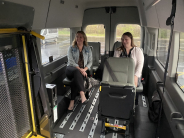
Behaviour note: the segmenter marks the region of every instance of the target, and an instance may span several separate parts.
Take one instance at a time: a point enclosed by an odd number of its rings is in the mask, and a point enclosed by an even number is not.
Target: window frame
[[[122,24],[123,25],[138,25],[140,28],[140,46],[138,47],[143,48],[141,47],[142,41],[142,37],[141,37],[143,32],[141,31],[143,30],[141,25],[139,24],[128,24],[118,23],[115,28],[115,37],[114,41],[116,41],[113,43],[117,42],[116,39],[117,37],[117,26]],[[135,45],[135,37],[133,35],[134,43]],[[122,41],[117,41],[120,42]],[[123,33],[122,34],[123,36]]]
[[[156,58],[160,64],[161,64],[162,66],[165,69],[165,65],[162,63],[163,62],[158,59],[157,51],[158,51],[158,41],[159,41],[159,30],[163,28],[158,28],[158,35],[157,35],[157,49],[156,49]],[[165,30],[169,30],[169,29],[165,29]],[[164,29],[163,29],[164,30]],[[170,39],[170,38],[169,38]],[[168,53],[168,52],[167,53]]]
[[[41,62],[42,66],[45,66],[51,63],[61,59],[67,56],[67,51],[68,51],[67,49],[66,54],[58,57],[54,58],[54,55],[50,55],[53,56],[53,61],[51,62],[48,61],[43,63],[42,54],[42,44],[41,44],[43,40],[40,39],[40,54]],[[68,48],[71,44],[71,34],[72,36],[71,32],[71,28],[64,28],[60,27],[62,28],[44,28],[40,30],[40,35],[43,29],[44,30],[47,32],[45,36],[47,36],[49,31],[49,29],[56,29],[58,31],[58,35],[57,40],[59,37],[59,29],[69,29],[69,36],[70,42],[69,40],[69,44]],[[51,56],[48,56],[48,60],[49,58]],[[50,41],[49,38],[48,40]]]
[[[178,65],[179,61],[180,47],[180,43],[181,33],[183,33],[184,35],[184,32],[180,32],[179,35],[179,43],[178,56],[177,64],[176,71],[177,75],[178,75],[179,75],[177,70],[178,68],[179,63]],[[176,83],[178,86],[182,91],[184,94],[184,88],[182,89],[181,87],[184,86],[184,85],[179,86],[181,85],[178,84],[178,78],[177,79]],[[178,77],[179,77],[179,76],[176,76]],[[183,80],[184,80],[184,79],[183,78]]]
[[[87,39],[88,41],[86,42],[90,42],[87,35],[86,30],[88,26],[97,25],[103,25],[104,27],[105,32],[104,35],[104,51],[101,52],[102,44],[100,41],[100,55],[104,55],[106,50],[106,29],[105,24],[101,23],[103,24],[90,24],[86,25],[84,30],[87,37]],[[94,41],[93,40],[93,42],[94,42]],[[98,42],[99,42],[99,41],[98,40]],[[103,52],[103,53],[102,54],[102,52]]]

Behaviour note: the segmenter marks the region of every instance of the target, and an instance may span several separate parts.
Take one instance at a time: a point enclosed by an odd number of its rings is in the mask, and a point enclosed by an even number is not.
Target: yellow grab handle
[[[45,39],[45,37],[33,31],[30,32],[26,31],[19,30],[16,28],[7,28],[5,29],[0,29],[0,34],[3,33],[29,33],[43,40]]]
[[[43,40],[45,39],[45,37],[33,31],[30,32],[30,33],[35,36]]]
[[[111,124],[109,123],[105,123],[105,127],[112,127],[119,128],[125,130],[126,130],[126,126],[118,125]]]

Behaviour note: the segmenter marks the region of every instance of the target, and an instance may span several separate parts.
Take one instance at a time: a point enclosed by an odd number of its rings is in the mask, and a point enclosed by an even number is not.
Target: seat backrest
[[[109,57],[107,60],[107,61],[109,64],[112,70],[118,81],[119,82],[121,82],[123,84],[130,84],[134,85],[134,73],[135,67],[134,60],[131,58],[123,58]],[[107,68],[104,64],[104,68],[102,81],[113,82],[113,80],[108,70],[107,69]]]
[[[99,66],[100,52],[101,45],[100,42],[88,42],[88,45],[93,47],[93,52],[92,50],[93,58],[93,66]]]
[[[113,50],[115,51],[118,47],[122,46],[122,42],[117,41],[114,43]]]

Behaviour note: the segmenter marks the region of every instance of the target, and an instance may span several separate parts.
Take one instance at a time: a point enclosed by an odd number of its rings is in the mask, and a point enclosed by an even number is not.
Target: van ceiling
[[[170,27],[165,25],[166,19],[170,16],[171,10],[171,6],[172,0],[162,0],[157,4],[154,6],[148,6],[155,0],[62,0],[65,4],[61,4],[61,0],[4,0],[4,1],[8,1],[33,7],[35,10],[35,15],[33,23],[33,29],[51,28],[62,27],[81,27],[82,25],[83,17],[85,9],[102,7],[113,6],[121,7],[124,6],[137,6],[138,8],[140,17],[141,25],[156,28],[165,28],[169,29]],[[184,1],[182,0],[177,0],[176,14],[175,21],[175,29],[173,30],[184,32],[184,26],[183,28],[184,19],[184,15],[183,17],[184,11]]]
[[[85,9],[92,8],[102,7],[111,6],[136,6],[136,4],[135,0],[63,0],[65,4],[61,4],[61,0],[5,0],[3,1],[8,1],[16,3],[33,7],[35,10],[35,15],[33,23],[33,29],[51,28],[62,27],[81,27],[82,25],[83,16]],[[78,8],[75,7],[78,6]]]

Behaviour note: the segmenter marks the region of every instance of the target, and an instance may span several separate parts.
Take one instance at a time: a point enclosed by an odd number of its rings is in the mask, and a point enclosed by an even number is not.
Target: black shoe
[[[71,113],[72,112],[74,111],[72,110],[67,110],[67,114]]]
[[[87,98],[82,104],[82,105],[86,105],[88,102]]]

